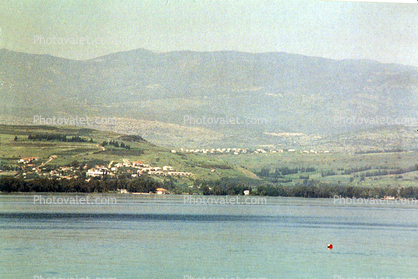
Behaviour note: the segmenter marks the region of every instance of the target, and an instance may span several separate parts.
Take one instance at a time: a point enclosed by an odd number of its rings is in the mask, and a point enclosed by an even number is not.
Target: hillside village
[[[87,165],[80,165],[76,162],[69,166],[62,166],[53,168],[44,164],[55,158],[51,156],[46,162],[42,163],[41,162],[40,158],[36,157],[23,158],[18,160],[18,164],[22,164],[21,169],[21,173],[16,171],[16,175],[21,174],[22,178],[33,178],[40,177],[60,179],[70,179],[85,178],[86,181],[90,181],[93,178],[102,178],[106,177],[111,178],[132,178],[150,175],[150,176],[173,177],[190,177],[194,175],[191,172],[177,171],[171,166],[163,166],[161,167],[148,165],[139,161],[131,162],[127,159],[123,159],[122,162],[110,162],[108,166],[100,165],[95,165],[94,167],[90,167]]]

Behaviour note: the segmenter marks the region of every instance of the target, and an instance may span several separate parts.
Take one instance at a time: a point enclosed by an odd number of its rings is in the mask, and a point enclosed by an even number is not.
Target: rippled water
[[[332,199],[267,198],[267,205],[198,205],[184,204],[184,196],[152,196],[116,195],[117,205],[54,205],[34,204],[34,195],[0,195],[0,278],[86,278],[180,278],[184,279],[199,278],[337,278],[368,277],[377,278],[418,277],[418,205],[348,205],[334,204]],[[327,243],[332,243],[335,249],[327,250]],[[74,195],[58,195],[62,197],[74,197]]]

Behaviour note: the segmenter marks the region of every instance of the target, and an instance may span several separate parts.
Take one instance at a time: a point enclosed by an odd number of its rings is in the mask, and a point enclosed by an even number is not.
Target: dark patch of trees
[[[12,166],[2,163],[0,159],[0,170],[9,171],[15,171],[22,170],[22,167],[18,166]]]
[[[382,198],[385,196],[392,196],[404,198],[413,198],[418,199],[418,187],[411,187],[401,188],[398,193],[398,189],[387,187],[359,187],[335,185],[330,185],[325,183],[313,182],[309,183],[309,185],[300,184],[293,186],[288,186],[278,185],[274,186],[270,185],[260,185],[255,188],[252,193],[255,195],[274,196],[293,197],[318,198],[333,198],[337,196],[348,198],[356,197],[357,198]]]
[[[337,173],[335,172],[336,171],[331,170],[327,171],[321,172],[321,176],[323,177],[337,175]]]
[[[29,134],[28,137],[29,140],[39,141],[43,140],[50,141],[71,142],[88,142],[93,143],[93,139],[92,138],[88,139],[82,138],[79,136],[75,136],[67,137],[67,135],[59,134],[33,134],[35,135]]]
[[[97,179],[93,179],[89,181],[82,179],[74,179],[68,180],[64,179],[60,180],[56,179],[39,178],[30,180],[26,180],[13,177],[2,177],[0,180],[0,191],[8,193],[9,192],[70,192],[91,193],[95,192],[102,193],[112,191],[117,191],[117,189],[126,189],[131,192],[155,192],[157,188],[161,186],[160,183],[149,177],[141,177],[134,179],[101,180]]]
[[[242,195],[244,190],[251,190],[251,184],[250,182],[235,178],[224,178],[214,181],[195,181],[195,186],[199,186],[203,195]]]
[[[361,177],[361,178],[374,176],[389,175],[397,175],[410,172],[417,171],[418,169],[418,164],[416,164],[416,165],[405,168],[403,168],[392,170],[387,170],[383,169],[383,170],[370,171],[363,173],[354,175],[356,176],[354,177]]]
[[[111,145],[117,148],[122,148],[130,150],[128,149],[130,149],[130,145],[128,145],[123,142],[122,141],[119,145],[119,142],[117,141],[112,140],[108,141],[103,141],[100,145],[104,147],[110,145]]]
[[[351,173],[366,171],[372,169],[372,167],[370,166],[363,166],[365,167],[361,167],[351,168],[347,170],[344,170],[343,174],[346,175],[353,174]]]
[[[125,136],[120,136],[119,139],[123,141],[132,142],[146,142],[146,140],[144,140],[141,136],[133,135],[123,135]]]
[[[198,167],[206,168],[211,169],[232,169],[231,167],[227,165],[211,164],[199,164]]]
[[[263,167],[259,172],[255,172],[258,176],[263,177],[278,178],[282,178],[286,175],[290,175],[299,173],[299,172],[303,173],[308,172],[314,172],[317,170],[313,167],[297,167],[293,168],[285,167],[274,168],[276,169],[272,172],[270,168],[266,167]]]
[[[157,182],[151,178],[149,177],[141,177],[137,179],[131,179],[127,184],[127,185],[126,189],[130,192],[135,192],[148,193],[150,192],[155,193],[157,188],[161,187],[161,183]],[[124,189],[126,188],[122,188],[120,189]]]

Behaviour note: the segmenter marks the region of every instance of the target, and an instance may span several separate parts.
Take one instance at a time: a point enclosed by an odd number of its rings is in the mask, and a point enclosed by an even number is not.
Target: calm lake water
[[[226,204],[184,204],[184,196],[93,195],[96,197],[116,197],[117,204],[94,205],[34,204],[34,195],[0,195],[0,278],[20,279],[25,278],[109,278],[177,278],[181,279],[202,278],[241,278],[340,278],[418,278],[418,205],[353,205],[335,204],[332,199],[267,198],[267,204],[248,205]],[[75,198],[75,195],[54,195],[54,197]],[[327,249],[328,242],[335,247],[331,250]],[[44,199],[53,195],[43,194]],[[77,194],[78,198],[87,196]]]

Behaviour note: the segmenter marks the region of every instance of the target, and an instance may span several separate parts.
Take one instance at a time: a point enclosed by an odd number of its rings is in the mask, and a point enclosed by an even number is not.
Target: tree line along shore
[[[222,179],[215,181],[208,181],[196,180],[191,188],[187,184],[177,183],[174,179],[169,179],[162,181],[158,181],[151,177],[139,177],[135,179],[121,179],[107,180],[93,179],[89,181],[82,179],[64,180],[40,178],[29,180],[13,177],[2,177],[0,180],[0,192],[4,193],[29,192],[95,193],[105,193],[120,192],[122,189],[129,193],[156,193],[158,188],[166,188],[170,194],[222,195],[243,195],[245,190],[251,195],[293,197],[318,198],[332,198],[336,196],[344,197],[369,198],[383,198],[388,196],[400,198],[409,198],[418,199],[418,187],[366,187],[334,185],[313,181],[303,184],[298,184],[291,186],[277,185],[261,182],[257,185],[254,181],[244,181],[237,179]]]

